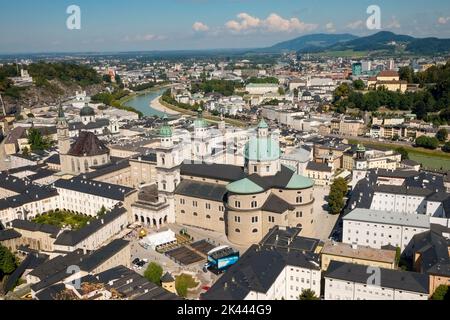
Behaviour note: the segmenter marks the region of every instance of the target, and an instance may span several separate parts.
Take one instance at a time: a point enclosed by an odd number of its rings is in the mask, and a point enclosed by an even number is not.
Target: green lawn
[[[73,230],[77,230],[82,228],[87,225],[88,222],[95,218],[75,214],[63,211],[53,212],[53,211],[42,215],[32,220],[33,222],[41,224],[46,224],[55,226],[59,227],[70,226]]]
[[[419,153],[421,152],[408,151],[409,157],[410,159],[422,164],[425,168],[431,169],[446,170],[450,170],[450,158],[445,157],[441,157],[437,155],[433,155],[431,157],[429,154]]]
[[[419,163],[426,169],[450,170],[450,154],[444,152],[439,149],[435,150],[430,150],[422,148],[418,148],[403,146],[407,151],[410,159]],[[377,142],[358,141],[357,139],[349,140],[349,144],[354,144],[361,143],[366,146],[371,147],[377,147],[387,149],[396,149],[402,147],[400,146],[387,143]]]
[[[324,52],[311,54],[311,55],[316,56],[336,57],[347,57],[360,58],[365,57],[368,55],[368,51],[360,51],[346,50],[344,51],[326,51]]]

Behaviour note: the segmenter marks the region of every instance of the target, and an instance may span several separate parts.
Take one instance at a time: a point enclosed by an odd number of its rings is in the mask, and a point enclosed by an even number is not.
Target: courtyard
[[[86,216],[65,211],[51,211],[41,215],[34,218],[32,221],[39,224],[45,224],[55,226],[62,228],[65,227],[69,227],[73,230],[77,230],[82,228],[88,224],[88,223],[94,219],[93,217]]]

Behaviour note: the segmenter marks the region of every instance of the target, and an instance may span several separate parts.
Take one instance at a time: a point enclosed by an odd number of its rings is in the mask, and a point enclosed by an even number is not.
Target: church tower
[[[160,139],[160,147],[156,149],[157,155],[157,181],[159,198],[160,202],[165,201],[170,205],[170,213],[168,217],[168,223],[175,223],[175,208],[174,193],[176,189],[181,181],[180,170],[180,166],[183,161],[179,146],[173,142],[173,131],[168,122],[167,116],[164,116],[163,121],[163,125],[160,129],[159,133]]]
[[[257,128],[257,136],[251,137],[244,150],[245,164],[246,170],[249,175],[256,174],[263,177],[276,175],[281,169],[279,141],[274,139],[270,136],[269,127],[263,118]]]
[[[211,155],[211,147],[209,139],[210,139],[208,128],[208,124],[206,120],[204,120],[203,115],[203,111],[200,106],[197,113],[197,118],[194,122],[194,135],[192,143],[192,160],[196,162],[201,162],[199,163],[205,162],[207,158]]]
[[[62,105],[60,102],[58,110],[57,127],[58,146],[60,155],[65,155],[69,152],[70,148],[70,144],[69,127],[65,117]]]

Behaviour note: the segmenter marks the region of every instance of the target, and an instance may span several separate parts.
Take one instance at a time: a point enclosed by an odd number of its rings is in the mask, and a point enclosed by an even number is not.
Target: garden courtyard
[[[87,225],[89,221],[91,221],[96,218],[87,216],[76,214],[65,211],[52,211],[39,216],[32,220],[32,221],[39,224],[44,224],[56,226],[61,228],[64,227],[69,227],[73,230],[77,230],[82,228]]]

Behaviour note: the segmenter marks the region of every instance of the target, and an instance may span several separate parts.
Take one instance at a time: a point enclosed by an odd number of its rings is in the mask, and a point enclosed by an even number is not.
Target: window
[[[240,229],[235,229],[235,231],[236,233],[240,233]]]
[[[258,233],[258,229],[253,229],[252,233]]]
[[[206,209],[209,210],[211,209],[211,204],[207,203],[206,205]]]
[[[236,223],[240,223],[241,221],[240,217],[236,216],[235,217],[235,221]]]
[[[297,196],[296,202],[298,203],[302,203],[302,199],[303,200],[301,196],[299,196],[298,198]]]
[[[208,215],[207,214],[206,219],[211,219],[211,217],[212,216]]]
[[[268,217],[270,223],[275,223],[275,218],[271,216]]]
[[[185,203],[185,199],[180,199],[180,204],[184,205]]]
[[[197,201],[193,201],[193,207],[197,207],[198,206],[198,202]]]
[[[254,172],[256,173],[258,170],[257,166],[254,166]]]
[[[221,212],[225,211],[223,206],[219,206],[219,211]]]
[[[297,218],[302,218],[303,217],[303,213],[301,212],[297,212],[296,215]]]
[[[252,223],[257,223],[259,219],[257,218],[259,217],[252,217]]]
[[[198,216],[198,213],[196,212],[193,213],[194,216]]]
[[[258,204],[257,205],[257,201],[253,201],[251,204],[251,208],[257,208]]]
[[[266,166],[266,172],[269,173],[270,171],[270,166]]]
[[[235,201],[235,206],[236,208],[240,208],[241,206],[241,205],[240,201]]]

